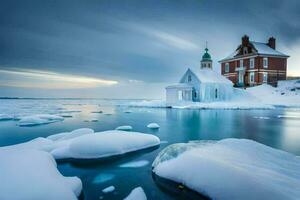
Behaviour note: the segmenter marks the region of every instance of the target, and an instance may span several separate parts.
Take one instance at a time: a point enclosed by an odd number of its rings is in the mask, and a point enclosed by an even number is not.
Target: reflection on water
[[[143,187],[149,199],[172,199],[171,195],[165,193],[154,184],[151,175],[151,164],[156,156],[162,149],[168,145],[179,142],[187,142],[191,140],[218,140],[231,137],[238,138],[248,138],[270,146],[300,155],[300,118],[289,116],[300,116],[300,109],[253,110],[190,110],[172,109],[128,108],[113,106],[106,102],[93,100],[85,100],[71,101],[73,100],[57,101],[53,100],[36,102],[30,102],[23,100],[20,104],[13,102],[5,102],[5,108],[0,107],[0,113],[18,114],[27,113],[38,113],[67,113],[72,115],[72,118],[65,118],[64,122],[32,127],[20,127],[16,126],[16,121],[0,121],[0,146],[8,145],[26,141],[40,136],[45,137],[51,134],[68,131],[84,127],[92,128],[96,131],[102,131],[115,128],[122,125],[129,125],[133,127],[133,131],[138,131],[156,135],[163,141],[159,148],[151,151],[131,155],[107,162],[91,164],[65,163],[59,163],[58,168],[65,176],[79,176],[83,182],[83,187],[85,199],[99,199],[99,197],[106,199],[121,199],[128,195],[132,189],[139,186]],[[115,185],[116,189],[113,193],[103,194],[101,190],[111,185]],[[160,124],[160,129],[155,130],[149,129],[145,126],[153,122]],[[13,111],[8,109],[8,106],[12,107],[17,108]],[[90,119],[97,119],[97,122],[91,122]],[[129,109],[131,113],[126,113]]]

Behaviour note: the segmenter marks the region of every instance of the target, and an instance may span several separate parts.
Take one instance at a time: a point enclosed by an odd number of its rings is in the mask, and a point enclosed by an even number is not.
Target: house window
[[[240,60],[240,68],[243,68],[243,60]]]
[[[191,82],[192,78],[191,79],[191,75],[188,75],[188,82]]]
[[[194,92],[194,97],[196,100],[197,96],[197,92]]]
[[[268,58],[263,58],[263,66],[264,68],[268,68]]]
[[[251,58],[250,61],[250,68],[253,69],[254,67],[254,58]]]
[[[265,72],[263,74],[263,83],[267,83],[268,79],[268,74],[269,73]]]
[[[229,63],[225,63],[225,72],[229,72]]]
[[[219,90],[215,89],[215,96],[216,100],[218,97],[218,91]]]
[[[255,76],[254,72],[250,72],[250,78],[249,82],[252,83],[256,82],[254,80],[254,76]]]

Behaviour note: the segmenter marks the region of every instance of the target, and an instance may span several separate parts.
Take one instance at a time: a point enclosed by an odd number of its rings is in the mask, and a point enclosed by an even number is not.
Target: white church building
[[[228,100],[232,96],[233,90],[233,83],[225,77],[218,73],[213,70],[213,63],[210,55],[207,48],[206,48],[200,64],[200,68],[194,72],[190,69],[186,71],[180,80],[179,83],[172,85],[166,87],[166,101],[168,105],[176,104],[184,102],[204,102],[223,101]]]

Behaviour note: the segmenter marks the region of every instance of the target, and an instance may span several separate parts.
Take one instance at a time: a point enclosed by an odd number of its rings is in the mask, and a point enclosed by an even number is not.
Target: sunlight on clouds
[[[117,84],[119,82],[112,80],[107,80],[95,78],[86,77],[82,76],[76,76],[58,73],[46,71],[32,70],[27,70],[15,69],[11,70],[5,69],[0,69],[0,75],[6,78],[1,78],[0,82],[0,86],[24,87],[29,88],[49,88],[47,89],[56,88],[64,89],[67,88],[92,88],[100,86],[108,86]]]

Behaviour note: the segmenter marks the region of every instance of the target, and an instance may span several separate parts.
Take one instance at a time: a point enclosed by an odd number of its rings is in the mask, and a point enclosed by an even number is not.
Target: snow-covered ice
[[[65,119],[62,117],[57,115],[43,114],[36,114],[38,115],[33,115],[21,117],[18,123],[19,126],[32,126],[36,125],[47,124],[62,121]]]
[[[115,189],[115,187],[114,186],[110,186],[105,188],[101,191],[104,193],[109,193],[114,191]]]
[[[28,200],[37,199],[50,200],[57,199],[55,200],[76,199],[80,195],[82,188],[82,184],[80,179],[76,177],[65,177],[60,174],[56,167],[56,162],[50,154],[46,152],[35,150],[0,150],[0,175],[2,184],[0,184],[0,199],[19,200]]]
[[[134,161],[126,163],[120,165],[121,168],[136,168],[143,167],[149,164],[149,161],[147,160],[141,160],[137,161]]]
[[[294,155],[280,150],[275,149],[253,141],[244,139],[226,139],[216,142],[205,142],[180,144],[170,145],[161,152],[155,160],[153,164],[153,172],[159,176],[166,178],[185,185],[187,187],[202,194],[206,195],[213,199],[229,200],[234,199],[239,199],[250,200],[255,199],[259,200],[270,199],[276,200],[287,199],[299,199],[300,193],[300,159]]]
[[[104,158],[123,154],[148,148],[160,145],[160,139],[154,135],[141,133],[137,132],[130,132],[115,130],[106,131],[94,133],[92,129],[82,128],[66,133],[61,133],[49,136],[48,138],[44,138],[40,137],[27,142],[9,146],[1,147],[0,146],[0,150],[11,149],[19,149],[17,150],[30,149],[41,150],[49,152],[53,155],[55,159],[65,159],[69,158],[80,159],[93,159]]]
[[[151,123],[146,126],[151,129],[157,129],[161,127],[156,123]]]
[[[141,188],[143,187],[138,187],[134,189],[131,192],[124,200],[147,200],[146,194],[145,193],[143,189]]]
[[[153,135],[140,133],[136,132],[130,132],[114,130],[109,131],[99,132],[98,133],[82,135],[82,136],[72,139],[70,143],[62,147],[54,149],[51,153],[55,158],[60,159],[70,158],[81,159],[92,159],[103,158],[127,153],[156,146],[160,144],[159,138]]]
[[[129,131],[131,131],[133,129],[132,126],[126,125],[122,125],[124,126],[120,126],[116,128],[116,130]]]

